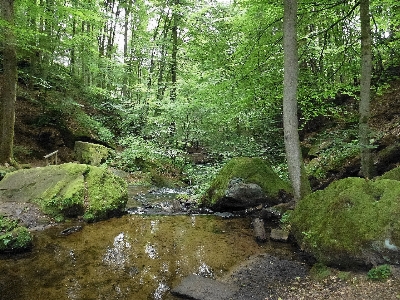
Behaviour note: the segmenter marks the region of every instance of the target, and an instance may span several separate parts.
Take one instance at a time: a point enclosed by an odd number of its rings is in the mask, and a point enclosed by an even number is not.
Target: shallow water
[[[203,276],[216,278],[224,276],[233,266],[243,261],[251,255],[268,252],[274,255],[289,257],[294,254],[291,246],[277,243],[257,244],[254,239],[249,218],[224,219],[210,215],[152,216],[130,214],[97,223],[84,225],[82,230],[64,237],[61,233],[64,229],[77,225],[73,223],[63,224],[34,234],[34,248],[30,253],[9,257],[0,257],[0,299],[40,300],[45,299],[155,299],[175,299],[169,294],[170,289],[178,284],[185,276],[195,273]]]

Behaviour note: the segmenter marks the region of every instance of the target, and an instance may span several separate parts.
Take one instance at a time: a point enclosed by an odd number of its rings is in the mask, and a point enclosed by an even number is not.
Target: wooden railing
[[[46,165],[54,164],[57,165],[57,156],[58,150],[57,150],[53,152],[44,156],[44,157],[46,161]]]

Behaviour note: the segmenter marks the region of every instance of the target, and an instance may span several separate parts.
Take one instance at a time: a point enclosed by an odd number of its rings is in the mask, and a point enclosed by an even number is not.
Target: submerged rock
[[[93,221],[107,218],[114,215],[119,214],[124,210],[127,200],[127,185],[125,181],[102,168],[80,164],[68,163],[69,164],[55,165],[39,168],[20,170],[7,174],[4,179],[0,182],[0,203],[8,202],[36,204],[43,212],[53,217],[57,220],[63,220],[64,218],[81,216],[88,221]]]
[[[271,206],[286,201],[291,191],[290,185],[279,177],[272,169],[266,160],[259,158],[238,157],[231,160],[225,165],[213,181],[210,187],[205,194],[202,200],[204,205],[208,206],[217,211],[234,211],[241,210],[262,204],[267,206]]]
[[[324,190],[314,192],[299,202],[290,216],[290,220],[292,232],[301,246],[323,263],[328,265],[343,266],[375,265],[385,263],[400,264],[400,181],[385,179],[380,179],[373,181],[360,178],[346,178],[333,183]]]

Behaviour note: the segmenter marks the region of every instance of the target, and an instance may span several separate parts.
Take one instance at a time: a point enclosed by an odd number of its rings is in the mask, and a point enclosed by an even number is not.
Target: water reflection
[[[214,277],[222,276],[234,265],[252,255],[271,250],[267,244],[263,248],[256,244],[253,238],[249,219],[222,219],[212,216],[151,216],[127,215],[123,217],[84,226],[82,230],[67,236],[60,235],[61,231],[72,224],[65,225],[35,234],[35,247],[31,253],[23,255],[17,259],[4,257],[0,258],[0,299],[86,299],[166,299],[174,299],[168,292],[171,288],[181,281],[182,277],[195,273],[203,276]],[[288,247],[285,251],[289,256],[292,250]]]
[[[129,255],[131,247],[131,244],[127,241],[124,233],[120,233],[114,238],[113,247],[108,247],[105,256],[104,254],[103,262],[108,265],[115,269],[124,269],[126,264],[128,263]]]
[[[148,242],[145,247],[145,253],[150,257],[148,258],[154,259],[158,257],[157,251],[155,247],[156,246],[149,243],[151,242]]]

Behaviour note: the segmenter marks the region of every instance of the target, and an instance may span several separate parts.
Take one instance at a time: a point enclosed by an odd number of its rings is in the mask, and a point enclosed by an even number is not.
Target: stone
[[[124,211],[127,200],[127,183],[122,179],[114,175],[103,168],[81,164],[67,163],[69,164],[53,165],[45,167],[19,170],[14,172],[8,173],[0,183],[0,204],[9,202],[34,204],[44,213],[51,216],[57,220],[61,220],[81,216],[88,221],[93,221],[103,219],[120,214]],[[6,206],[0,205],[0,209]]]
[[[208,278],[206,278],[196,275],[191,275],[184,278],[180,284],[176,287],[171,290],[171,292],[173,295],[187,299],[200,300],[217,300],[234,299],[232,298],[237,290],[235,286]]]
[[[265,229],[264,222],[263,220],[259,218],[255,218],[252,223],[254,231],[255,239],[259,242],[263,242],[267,241],[267,235]]]
[[[388,179],[384,176],[375,180],[367,180],[360,178],[346,178],[330,184],[326,189],[314,192],[298,202],[294,210],[290,215],[289,219],[291,226],[291,231],[301,247],[315,257],[318,261],[328,265],[340,267],[348,267],[367,266],[383,264],[389,264],[400,265],[400,181]],[[395,171],[388,175],[396,176]]]
[[[74,146],[75,158],[78,161],[82,164],[87,164],[95,166],[100,166],[100,164],[105,162],[109,155],[111,150],[103,145],[85,142],[80,141],[76,141]]]
[[[235,211],[242,210],[259,205],[272,206],[285,201],[289,198],[284,196],[291,193],[291,188],[289,183],[283,180],[274,172],[269,164],[266,160],[260,158],[238,157],[229,161],[216,176],[208,189],[202,198],[203,206],[210,207],[215,211]]]
[[[270,238],[272,240],[282,242],[287,242],[289,236],[289,232],[285,230],[277,228],[273,228],[271,229]]]

